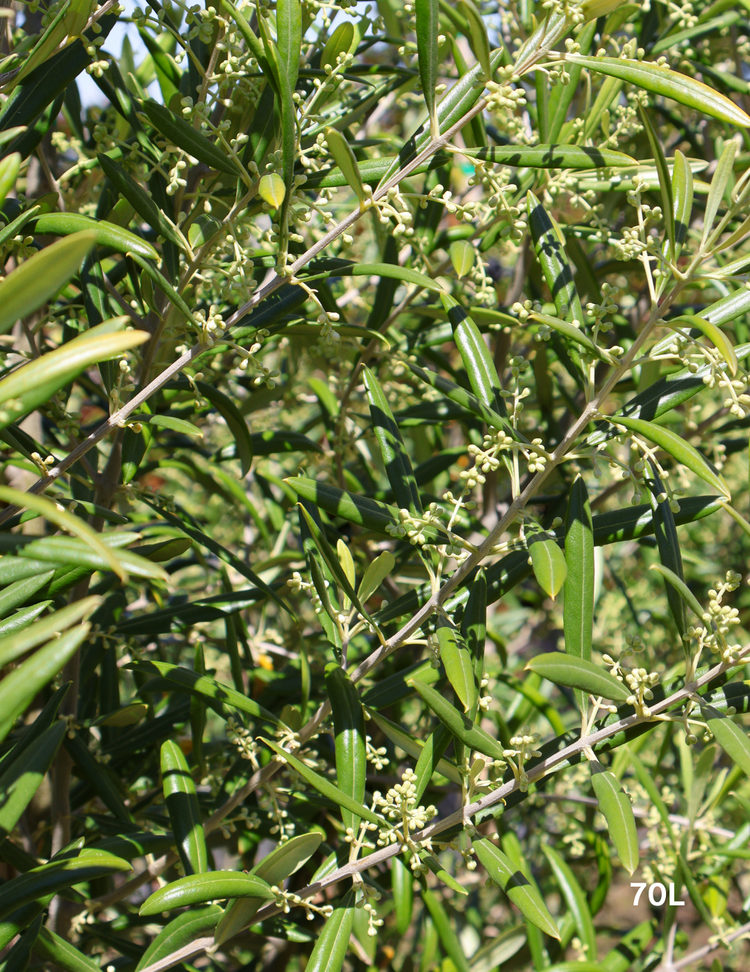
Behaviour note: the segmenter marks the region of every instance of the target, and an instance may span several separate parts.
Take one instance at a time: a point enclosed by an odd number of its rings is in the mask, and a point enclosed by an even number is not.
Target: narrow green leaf
[[[167,957],[199,938],[210,935],[224,912],[218,905],[207,905],[202,907],[194,907],[179,915],[167,924],[152,941],[138,962],[134,972],[139,972]]]
[[[322,835],[314,832],[293,837],[278,846],[253,867],[251,873],[265,881],[271,886],[282,886],[284,881],[306,863],[318,848],[322,840]],[[215,943],[219,945],[233,937],[249,925],[265,899],[248,897],[236,899],[229,904],[215,929]]]
[[[572,486],[567,508],[565,542],[565,558],[567,569],[564,592],[563,619],[565,650],[570,656],[590,661],[593,635],[594,600],[594,547],[593,524],[587,488],[582,477],[578,476]],[[584,716],[588,709],[588,695],[577,690],[576,696]]]
[[[356,609],[367,619],[371,620],[370,616],[360,600],[335,554],[325,536],[306,508],[300,504],[300,511],[316,546],[337,583]]]
[[[441,295],[442,302],[452,327],[455,341],[468,375],[472,390],[481,403],[502,416],[505,412],[505,406],[502,396],[502,385],[491,354],[479,329],[469,315],[463,310],[455,299],[447,295]]]
[[[391,859],[391,887],[393,898],[396,921],[396,930],[398,935],[403,936],[410,930],[412,920],[414,892],[413,893],[414,877],[410,867],[398,855]]]
[[[132,703],[104,715],[93,721],[91,725],[100,725],[116,727],[122,727],[136,724],[142,720],[147,713],[148,707],[142,703]]]
[[[4,617],[16,608],[24,604],[47,584],[54,575],[54,568],[49,570],[42,570],[34,575],[15,582],[6,587],[0,594],[0,617]]]
[[[629,972],[633,964],[653,939],[655,923],[652,919],[641,923],[625,934],[600,963],[604,972]]]
[[[472,842],[472,848],[493,881],[499,885],[521,912],[534,926],[555,939],[560,940],[560,933],[539,892],[520,870],[514,867],[509,858],[486,837]]]
[[[300,476],[284,480],[299,496],[333,516],[338,516],[369,530],[389,536],[388,527],[398,526],[400,522],[397,508],[363,496],[359,496],[321,482]],[[436,532],[424,531],[431,539],[437,536]]]
[[[116,189],[141,217],[158,233],[181,249],[184,245],[183,241],[168,218],[163,214],[153,199],[121,166],[104,154],[99,153],[97,157],[100,165],[105,175]]]
[[[624,153],[588,146],[579,146],[560,144],[538,144],[534,146],[505,145],[475,148],[461,148],[461,154],[468,157],[497,164],[521,167],[565,169],[593,169],[637,166],[637,161]]]
[[[168,522],[179,529],[197,543],[208,548],[221,560],[228,564],[270,598],[292,617],[295,617],[288,604],[253,571],[245,562],[212,538],[185,523],[182,519],[161,506],[146,499],[145,501],[154,509]]]
[[[328,39],[321,55],[320,62],[322,68],[329,64],[332,68],[337,67],[338,56],[343,53],[347,53],[351,50],[351,46],[355,36],[354,27],[350,20],[346,20],[335,29]]]
[[[94,363],[110,360],[147,341],[150,336],[147,332],[130,330],[122,333],[100,334],[68,343],[21,366],[0,382],[0,427],[5,427],[49,400],[56,392],[67,385]]]
[[[102,767],[88,747],[79,733],[75,733],[72,738],[65,738],[64,746],[76,767],[78,775],[89,784],[95,794],[126,830],[132,827],[132,816],[124,803],[121,786],[109,767]]]
[[[37,901],[32,902],[17,909],[6,918],[0,922],[0,947],[4,948],[7,946],[45,910],[54,895],[46,895]]]
[[[278,726],[283,725],[274,714],[234,689],[208,676],[168,663],[149,660],[131,665],[132,670],[148,673],[157,673],[175,685],[175,689],[181,689],[230,706],[247,713],[257,720],[266,721]]]
[[[521,435],[510,424],[507,419],[481,402],[477,397],[453,382],[431,371],[427,371],[409,362],[409,366],[413,373],[426,383],[439,390],[449,399],[479,417],[494,429],[501,429],[518,441],[525,441]]]
[[[436,108],[436,89],[439,73],[438,53],[439,17],[439,0],[415,0],[414,6],[416,21],[417,51],[418,65],[423,95],[428,112],[432,137],[438,137],[440,129]]]
[[[736,319],[746,312],[750,306],[750,291],[742,287],[704,309],[701,314],[703,318],[718,326],[728,323]],[[743,345],[746,350],[749,345]]]
[[[325,134],[328,149],[336,164],[343,173],[347,183],[357,196],[360,204],[360,212],[364,211],[367,197],[356,157],[347,139],[340,132],[330,127],[326,127]]]
[[[574,917],[579,936],[589,955],[593,957],[597,956],[596,936],[590,911],[584,894],[572,871],[559,853],[548,844],[542,843],[541,848],[548,860],[567,905]]]
[[[152,100],[144,100],[139,107],[145,113],[152,125],[174,145],[186,151],[189,155],[213,169],[217,169],[235,177],[240,173],[238,167],[226,150],[217,146],[188,122],[174,114],[169,108]]]
[[[368,708],[368,713],[370,717],[388,739],[419,763],[428,748],[432,749],[434,732],[424,743],[414,735],[373,709]],[[430,773],[427,782],[431,779],[434,770],[457,784],[461,785],[461,776],[454,762],[443,758],[438,758],[434,763],[434,768]],[[438,731],[443,731],[441,726]]]
[[[96,232],[87,230],[58,241],[41,250],[23,262],[0,282],[0,333],[5,333],[20,319],[26,317],[56,295],[74,274],[96,241]]]
[[[270,885],[278,885],[300,869],[317,850],[323,839],[318,831],[305,834],[300,834],[280,844],[253,867],[252,873],[261,878]]]
[[[536,539],[532,537],[529,541],[529,553],[531,558],[533,572],[542,589],[554,600],[565,582],[567,574],[567,567],[565,555],[556,542],[550,538]]]
[[[422,899],[437,931],[439,939],[443,949],[455,968],[460,972],[470,972],[469,964],[457,935],[451,924],[449,917],[436,893],[422,884]]]
[[[340,666],[334,663],[326,666],[326,688],[331,706],[334,725],[336,771],[338,787],[348,796],[360,804],[364,803],[367,767],[366,744],[366,734],[363,711],[358,692],[346,673]],[[342,820],[345,828],[350,829],[355,837],[358,833],[360,821],[359,816],[342,806]]]
[[[278,0],[276,11],[277,40],[279,57],[284,67],[290,89],[292,93],[296,90],[302,44],[302,6],[299,0]]]
[[[730,490],[723,477],[712,469],[707,460],[694,447],[668,428],[639,419],[619,415],[613,418],[615,423],[646,438],[668,453],[678,462],[685,466],[727,498],[731,498]]]
[[[89,230],[96,232],[96,242],[99,246],[109,248],[122,253],[136,252],[146,258],[158,261],[159,255],[153,246],[141,237],[125,228],[104,220],[97,220],[80,213],[55,212],[39,216],[35,221],[34,230],[38,234],[68,236],[81,231]]]
[[[460,153],[468,158],[503,165],[525,168],[592,170],[603,168],[630,167],[638,164],[636,160],[623,153],[599,148],[556,144],[542,144],[534,146],[508,145],[473,148],[461,147]],[[362,181],[366,184],[377,185],[388,171],[398,164],[400,157],[385,157],[357,162]],[[335,188],[347,185],[348,181],[340,169],[332,168],[309,174],[305,188]],[[422,163],[413,170],[413,176],[428,171],[448,161],[447,155],[439,154]]]
[[[383,821],[370,809],[344,792],[325,778],[311,769],[303,762],[287,752],[275,743],[264,738],[259,737],[269,748],[286,762],[323,796],[356,815],[380,826]]]
[[[599,808],[606,820],[610,836],[621,862],[631,876],[639,864],[639,851],[635,820],[631,803],[616,777],[596,760],[589,763],[592,774],[592,785],[599,804]]]
[[[438,621],[437,634],[441,660],[444,666],[450,683],[464,707],[465,712],[472,712],[478,701],[478,686],[475,675],[472,656],[460,633],[448,623],[446,619],[442,618]]]
[[[672,183],[663,149],[647,111],[639,104],[639,116],[646,132],[657,169],[662,200],[662,212],[665,221],[667,252],[674,254],[676,250],[674,203],[672,193]]]
[[[17,611],[10,617],[0,622],[0,636],[4,637],[8,637],[24,630],[42,613],[54,602],[50,601],[43,601]],[[37,571],[40,565],[37,562]]]
[[[529,218],[529,226],[534,244],[535,251],[556,308],[559,317],[570,322],[577,320],[581,326],[584,320],[583,311],[573,278],[568,260],[549,215],[534,194],[530,192],[527,195],[527,207]]]
[[[729,718],[707,718],[708,727],[723,750],[735,764],[744,772],[746,776],[750,777],[750,740],[744,731]]]
[[[129,863],[106,852],[87,848],[78,857],[67,859],[57,859],[16,876],[12,881],[7,881],[0,888],[0,918],[5,918],[18,908],[47,894],[57,893],[82,882],[119,872],[133,870]]]
[[[507,856],[510,865],[514,872],[519,872],[538,894],[539,890],[528,857],[524,851],[518,838],[513,830],[508,830],[501,837],[502,850]],[[543,936],[541,929],[527,918],[524,919],[527,942],[535,970],[546,968],[548,961]]]
[[[416,690],[429,707],[452,734],[469,748],[493,759],[504,760],[503,751],[503,746],[493,737],[447,701],[441,693],[420,681],[412,680],[408,684]]]
[[[0,161],[0,206],[2,206],[8,194],[14,187],[20,168],[22,158],[20,153],[16,152],[7,156]]]
[[[667,258],[676,261],[680,254],[681,248],[686,239],[691,217],[694,197],[693,174],[690,165],[682,152],[678,148],[675,152],[672,179],[672,192],[674,211],[675,250],[673,255],[670,251],[665,254]]]
[[[86,567],[92,570],[112,570],[112,557],[118,566],[118,573],[128,572],[134,576],[147,577],[162,581],[166,579],[166,572],[160,567],[130,551],[120,549],[124,543],[131,543],[138,536],[130,533],[97,535],[103,547],[108,550],[108,556],[101,556],[97,550],[91,548],[87,539],[65,536],[42,537],[23,544],[18,551],[20,559],[29,558],[38,562],[49,562],[50,567],[62,564],[67,566]],[[19,539],[16,534],[12,540]],[[3,595],[0,595],[1,604]]]
[[[30,752],[25,751],[7,765],[3,763],[4,771],[0,777],[0,836],[7,837],[13,830],[24,811],[36,793],[56,754],[65,734],[65,722],[59,721],[54,723],[37,738]]]
[[[388,478],[400,509],[406,509],[413,514],[422,514],[422,507],[419,492],[408,456],[401,435],[382,387],[373,373],[366,366],[363,371],[373,424]]]
[[[471,583],[469,595],[461,623],[461,632],[471,656],[476,682],[481,685],[484,669],[484,657],[487,622],[487,578],[486,569],[481,567]],[[480,699],[477,694],[476,704]],[[471,715],[476,716],[475,710]]]
[[[307,963],[305,972],[341,972],[348,947],[354,923],[354,909],[357,891],[351,889],[337,902],[331,915],[326,921],[318,937]]]
[[[656,94],[673,100],[700,113],[742,127],[750,127],[750,117],[733,102],[706,84],[672,70],[666,65],[662,67],[654,63],[623,58],[592,57],[569,53],[565,59],[572,64],[578,64],[592,71],[614,77]]]
[[[715,218],[720,206],[724,200],[726,190],[732,177],[737,145],[735,141],[730,138],[725,144],[712,178],[710,191],[706,200],[705,206],[702,244],[706,243],[712,231]]]
[[[64,972],[100,972],[101,966],[88,956],[61,936],[43,926],[32,950],[45,961],[49,967],[60,969]]]
[[[259,878],[243,872],[234,872],[228,870],[189,875],[172,882],[152,894],[140,907],[139,915],[154,915],[180,907],[185,907],[228,898],[255,897],[271,900],[274,896],[268,884]]]
[[[193,543],[189,537],[177,537],[151,544],[139,545],[132,548],[131,552],[136,553],[148,560],[155,563],[163,563],[183,555],[192,547]]]
[[[476,250],[472,244],[464,240],[456,240],[449,246],[449,255],[454,269],[459,279],[467,275],[473,267],[476,259]],[[445,297],[442,298],[445,306]]]
[[[679,324],[683,322],[689,327],[693,327],[699,329],[719,351],[726,362],[732,376],[736,376],[738,365],[737,354],[728,334],[722,330],[714,323],[701,316],[695,315],[684,315],[677,318],[670,318],[670,324]]]
[[[242,13],[228,0],[221,0],[221,4],[237,25],[250,53],[257,60],[262,72],[278,91],[278,84],[269,64],[264,47],[259,39],[252,29]]]
[[[357,593],[363,604],[377,591],[383,581],[392,573],[395,566],[395,559],[390,552],[384,551],[375,558],[369,565],[361,581]]]
[[[491,62],[490,48],[487,30],[482,15],[473,0],[460,0],[460,10],[468,22],[469,30],[468,38],[473,52],[481,66],[485,81],[491,80],[493,74]]]
[[[5,738],[17,717],[22,714],[37,694],[60,671],[85,640],[91,627],[89,623],[84,623],[41,648],[22,664],[4,677],[0,685],[0,710],[4,717],[0,730],[0,739]]]
[[[540,654],[529,661],[526,668],[557,684],[580,690],[595,696],[622,702],[626,702],[631,693],[627,686],[618,680],[608,672],[587,660],[558,652]]]
[[[684,582],[684,576],[682,562],[674,515],[669,504],[669,498],[652,462],[652,479],[647,479],[654,516],[654,525],[661,563]],[[684,636],[687,630],[687,622],[684,602],[681,596],[665,577],[665,586],[669,606],[680,636]]]
[[[593,356],[605,361],[609,364],[616,364],[615,360],[607,350],[599,346],[584,332],[582,328],[568,321],[564,321],[559,318],[536,311],[531,311],[529,318],[554,330],[570,341],[581,347]]]
[[[156,415],[140,415],[136,416],[137,420],[159,428],[163,428],[180,434],[202,438],[203,434],[202,430],[193,424],[185,420],[169,415],[158,414]]]
[[[22,933],[17,941],[6,955],[0,967],[3,972],[25,972],[28,967],[32,950],[36,942],[44,920],[45,915],[39,915]]]
[[[467,889],[462,885],[449,873],[445,869],[437,859],[428,853],[422,852],[420,856],[422,860],[433,874],[437,877],[440,882],[456,893],[465,896],[469,895]]]
[[[206,843],[195,786],[186,760],[179,746],[173,740],[166,740],[161,746],[161,771],[164,795],[171,826],[177,843],[177,847],[186,875],[204,873],[209,870]]]
[[[87,618],[101,603],[102,599],[97,596],[90,596],[65,607],[36,622],[30,627],[26,627],[0,639],[0,668],[20,657],[33,648],[37,647],[45,641],[55,637],[83,619]]]
[[[396,264],[380,263],[370,264],[352,264],[338,268],[335,273],[342,276],[374,276],[390,278],[413,284],[418,287],[437,293],[442,293],[443,289],[440,284],[431,278],[413,269]]]

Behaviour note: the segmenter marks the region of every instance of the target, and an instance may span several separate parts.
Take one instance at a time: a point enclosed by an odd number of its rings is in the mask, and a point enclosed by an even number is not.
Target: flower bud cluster
[[[386,817],[392,821],[400,821],[402,829],[389,829],[384,834],[383,829],[377,843],[381,846],[400,841],[405,843],[412,832],[420,830],[437,814],[437,809],[432,804],[426,807],[417,805],[417,777],[413,769],[408,769],[403,773],[402,782],[393,786],[386,793],[384,798],[378,790],[373,794],[373,810],[381,810]]]
[[[503,754],[518,781],[521,792],[527,792],[529,784],[529,779],[524,767],[524,762],[530,758],[541,756],[541,752],[537,747],[542,738],[539,733],[531,731],[530,727],[527,725],[522,728],[521,732],[510,738],[510,748],[503,750]]]
[[[390,524],[385,528],[387,533],[396,538],[405,538],[413,545],[424,545],[428,539],[424,531],[440,525],[439,506],[433,501],[421,516],[411,513],[406,509],[398,510],[399,524]]]
[[[652,713],[645,703],[653,699],[651,688],[660,682],[660,675],[655,672],[649,673],[644,667],[632,670],[624,676],[624,680],[633,694],[628,697],[627,703],[634,706],[638,715],[647,717]]]

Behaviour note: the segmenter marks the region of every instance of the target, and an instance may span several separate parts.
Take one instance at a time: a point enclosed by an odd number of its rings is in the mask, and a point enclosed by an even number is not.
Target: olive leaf
[[[566,581],[568,570],[565,555],[558,545],[554,540],[539,535],[535,538],[529,537],[529,552],[534,574],[542,589],[554,600]]]
[[[511,900],[528,920],[534,925],[550,936],[559,939],[560,933],[540,894],[521,872],[514,868],[508,857],[486,837],[472,842],[472,848],[494,882],[500,885]]]
[[[438,137],[440,132],[436,106],[436,87],[438,82],[439,66],[438,58],[439,8],[438,0],[416,0],[414,8],[416,20],[418,62],[423,95],[427,109],[433,138]]]
[[[577,689],[590,694],[617,701],[625,702],[631,694],[629,689],[608,672],[591,662],[582,658],[577,658],[557,652],[540,654],[528,662],[526,668],[557,684]]]
[[[575,65],[622,80],[710,116],[741,127],[750,127],[750,117],[734,103],[706,84],[672,70],[668,67],[644,61],[636,61],[624,58],[590,57],[578,54],[568,54],[565,59]]]
[[[84,230],[67,237],[47,247],[25,260],[0,282],[0,333],[6,333],[18,319],[31,313],[57,294],[79,268],[84,258],[96,241],[96,231]]]
[[[268,900],[275,896],[267,883],[259,878],[243,872],[223,871],[210,872],[188,875],[167,884],[149,896],[140,908],[139,914],[144,916],[153,915],[183,907],[224,899],[247,897],[259,897]]]
[[[640,419],[618,415],[615,420],[617,424],[644,437],[654,443],[672,456],[675,460],[688,468],[728,499],[730,498],[729,488],[721,474],[714,471],[706,459],[689,443],[668,428]]]
[[[599,802],[599,808],[606,820],[609,832],[623,866],[632,875],[638,866],[639,858],[639,847],[634,814],[629,798],[622,788],[618,779],[597,761],[592,761],[590,765],[594,792]]]

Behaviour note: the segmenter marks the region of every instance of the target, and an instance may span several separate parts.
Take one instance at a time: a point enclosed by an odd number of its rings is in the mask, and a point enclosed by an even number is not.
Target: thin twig
[[[724,947],[728,944],[750,934],[750,922],[748,922],[720,940],[709,943],[684,957],[672,965],[672,972],[679,972],[679,970],[687,967],[701,960],[712,952]],[[667,972],[662,967],[660,972]]]

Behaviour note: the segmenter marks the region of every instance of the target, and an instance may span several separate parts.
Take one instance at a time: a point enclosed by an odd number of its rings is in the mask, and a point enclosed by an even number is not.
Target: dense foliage
[[[0,940],[4,972],[188,969],[605,972],[747,969],[750,962],[750,742],[747,736],[750,599],[746,585],[750,347],[750,45],[746,4],[732,2],[415,0],[266,0],[121,8],[115,0],[37,0],[1,8],[0,107],[0,431],[3,477],[0,496]]]

